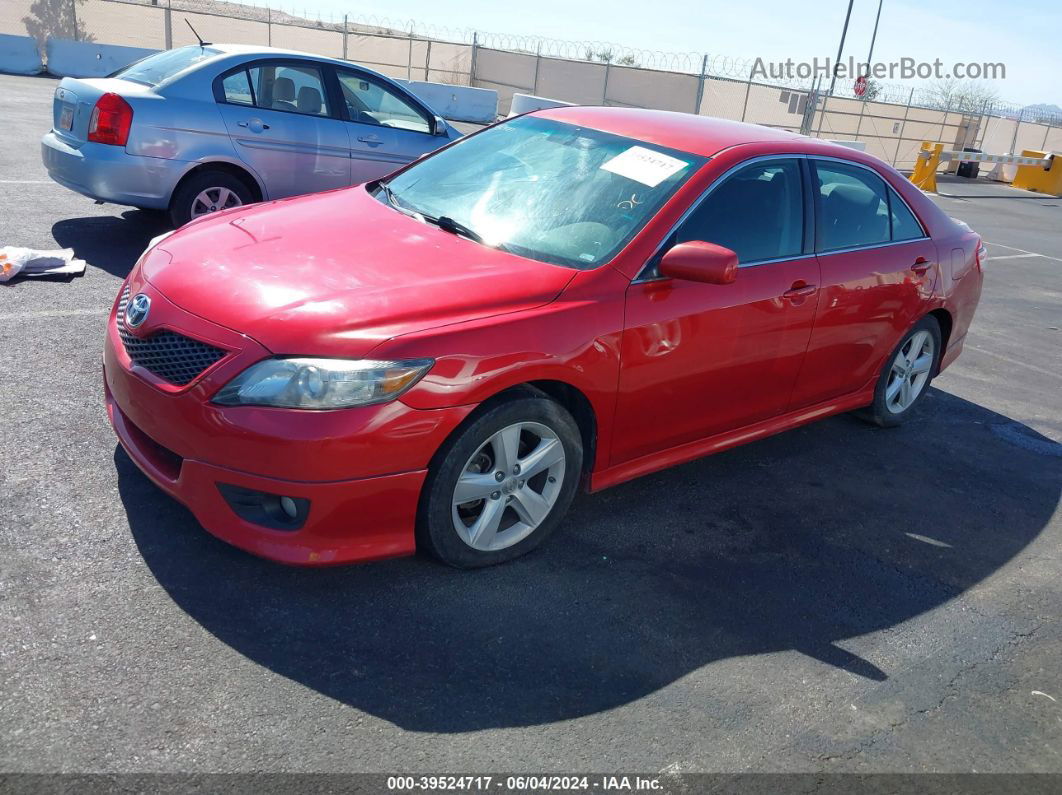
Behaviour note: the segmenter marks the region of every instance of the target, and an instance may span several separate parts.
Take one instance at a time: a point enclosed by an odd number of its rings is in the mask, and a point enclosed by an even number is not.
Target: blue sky
[[[817,0],[813,3],[790,0],[751,0],[745,4],[712,0],[616,0],[606,3],[593,0],[535,0],[529,4],[503,0],[460,0],[448,3],[437,0],[362,0],[356,4],[340,0],[280,0],[284,10],[323,16],[348,14],[385,17],[396,21],[412,19],[426,24],[576,40],[608,41],[640,49],[701,52],[746,58],[810,60],[835,56],[848,0]],[[948,69],[953,62],[1004,62],[1007,78],[990,82],[1002,99],[1024,104],[1039,102],[1062,104],[1062,3],[1057,0],[1013,0],[1009,2],[982,0],[927,0],[921,3],[908,0],[885,0],[873,60],[886,62],[908,56],[922,62],[940,58]],[[855,0],[845,51],[863,61],[866,57],[879,0]]]

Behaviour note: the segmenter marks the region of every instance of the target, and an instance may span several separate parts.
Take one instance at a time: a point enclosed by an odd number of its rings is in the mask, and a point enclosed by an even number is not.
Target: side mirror
[[[659,267],[660,274],[667,277],[705,283],[723,285],[732,283],[736,278],[738,262],[738,256],[734,251],[715,244],[702,241],[689,241],[675,246],[668,250],[661,259]]]
[[[444,119],[440,116],[436,115],[433,120],[433,135],[438,136],[447,136],[448,132],[447,125]]]

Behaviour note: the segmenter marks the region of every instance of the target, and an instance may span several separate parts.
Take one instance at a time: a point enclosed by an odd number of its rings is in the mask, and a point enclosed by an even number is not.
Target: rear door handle
[[[910,269],[912,272],[918,275],[923,275],[929,271],[934,265],[924,257],[918,257]]]
[[[359,136],[357,139],[358,141],[369,144],[371,146],[377,146],[383,143],[383,139],[375,135],[368,135],[364,136]]]
[[[264,123],[257,119],[253,119],[249,121],[241,121],[237,122],[237,126],[250,129],[251,131],[258,132],[262,130],[269,130],[269,125]]]

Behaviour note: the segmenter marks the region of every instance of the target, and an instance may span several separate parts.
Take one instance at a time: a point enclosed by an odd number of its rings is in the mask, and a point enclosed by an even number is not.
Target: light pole
[[[848,28],[854,0],[849,0],[848,8],[842,32],[837,55],[832,72],[831,84],[830,85],[829,94],[832,95],[834,91],[837,74],[840,65],[840,61]]]
[[[879,6],[876,17],[867,60],[867,68],[866,77],[870,75],[873,51],[875,45],[878,26],[880,19],[883,2],[883,0],[879,0]]]

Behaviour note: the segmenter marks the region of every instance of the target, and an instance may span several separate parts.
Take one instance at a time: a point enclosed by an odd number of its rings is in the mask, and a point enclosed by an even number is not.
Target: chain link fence
[[[189,22],[206,40],[294,49],[356,61],[394,78],[493,88],[499,93],[499,113],[507,114],[513,93],[529,93],[574,103],[664,109],[756,123],[826,138],[863,141],[867,151],[903,169],[912,167],[922,140],[942,141],[949,147],[973,146],[994,153],[1062,147],[1062,117],[996,101],[975,102],[934,89],[874,81],[866,99],[856,98],[853,80],[839,80],[830,96],[809,80],[762,82],[753,79],[757,61],[699,53],[677,53],[630,48],[609,42],[573,41],[423,25],[415,21],[372,16],[312,17],[303,10],[271,5],[254,6],[216,0],[1,0],[0,32],[34,36],[42,44],[49,37],[161,49],[196,43]]]

